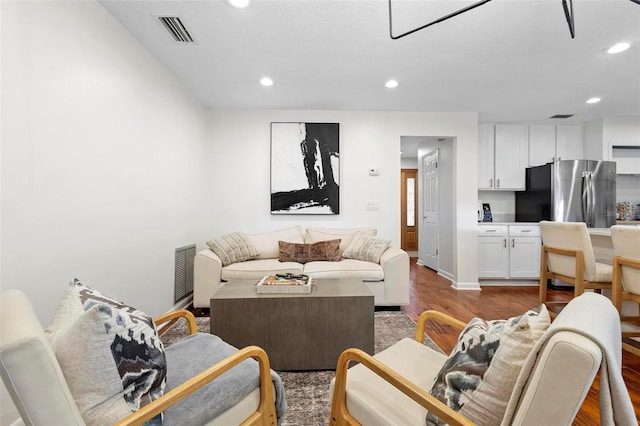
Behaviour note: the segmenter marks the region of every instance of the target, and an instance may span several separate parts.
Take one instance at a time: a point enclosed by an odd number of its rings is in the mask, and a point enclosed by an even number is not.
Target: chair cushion
[[[298,225],[291,227],[259,234],[247,234],[247,238],[254,244],[259,253],[256,259],[277,259],[279,255],[279,248],[278,241],[283,241],[295,243],[304,243],[302,231]]]
[[[384,269],[379,264],[353,259],[344,259],[338,262],[331,262],[319,261],[306,263],[304,266],[304,273],[315,279],[331,279],[340,278],[347,279],[352,278],[364,281],[384,281]]]
[[[499,424],[504,415],[512,391],[525,360],[539,339],[550,325],[550,318],[545,306],[541,304],[539,308],[528,311],[522,315],[505,320],[486,321],[478,318],[472,319],[459,336],[457,344],[440,371],[430,393],[448,406],[479,424]],[[429,413],[426,420],[429,425],[443,424],[441,420]]]
[[[164,425],[184,425],[187,418],[189,424],[205,424],[236,405],[259,387],[259,376],[258,363],[252,359],[247,359],[197,391],[168,409],[164,413]],[[225,342],[217,336],[204,333],[197,333],[179,341],[166,349],[166,355],[168,368],[171,373],[167,377],[167,392],[227,357],[237,352],[236,348]],[[282,417],[287,403],[278,401],[276,406],[280,411],[276,413],[278,417]],[[280,380],[276,373],[272,372],[272,379],[277,381],[276,396],[281,388]],[[254,406],[248,407],[247,418],[257,407],[257,402]]]
[[[391,245],[391,240],[379,239],[372,236],[364,234],[357,234],[352,240],[348,247],[344,250],[343,257],[376,263],[379,263],[382,255]]]
[[[303,274],[304,265],[296,262],[280,262],[276,259],[255,259],[250,261],[231,264],[222,268],[221,273],[221,278],[226,281],[237,280],[248,280],[253,279],[258,280],[267,275],[271,275],[275,273],[284,273],[288,272],[294,274]]]
[[[362,365],[355,365],[349,369],[347,388],[347,406],[351,414],[363,425],[415,425],[424,424],[427,410]],[[410,338],[404,338],[390,347],[376,354],[375,358],[423,389],[429,389],[433,382],[439,370],[448,357],[444,354],[436,351]],[[333,393],[333,380],[330,387]]]
[[[236,232],[224,235],[206,242],[209,247],[221,260],[223,266],[252,259],[258,256],[258,252],[252,241],[241,232]]]
[[[339,261],[341,258],[339,250],[340,239],[335,239],[309,244],[302,244],[279,241],[279,261],[284,262],[292,262],[305,263],[315,261]]]
[[[47,331],[55,354],[79,410],[87,424],[112,424],[161,396],[165,387],[166,365],[165,353],[152,318],[143,312],[110,298],[74,279],[67,290]],[[161,421],[161,415],[155,421]]]

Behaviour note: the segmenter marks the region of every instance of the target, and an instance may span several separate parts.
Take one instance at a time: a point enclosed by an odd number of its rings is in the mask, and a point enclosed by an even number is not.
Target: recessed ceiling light
[[[587,100],[586,103],[591,104],[597,103],[601,101],[601,99],[597,97],[594,97]]]
[[[264,77],[260,80],[260,84],[267,87],[270,86],[272,86],[274,83],[272,79],[268,77]]]
[[[395,80],[390,80],[385,83],[385,87],[390,88],[396,88],[398,86],[398,82]]]
[[[227,3],[228,4],[236,8],[244,8],[248,6],[249,2],[249,0],[225,0]]]
[[[620,53],[630,48],[630,44],[625,42],[620,43],[616,44],[608,49],[607,48],[607,53],[612,54]]]

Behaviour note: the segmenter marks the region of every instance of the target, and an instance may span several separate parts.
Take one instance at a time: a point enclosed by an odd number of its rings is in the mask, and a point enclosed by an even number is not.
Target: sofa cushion
[[[220,259],[223,266],[252,259],[258,256],[258,251],[249,238],[242,232],[236,232],[224,235],[206,242],[209,247]]]
[[[279,260],[282,262],[292,262],[305,263],[313,261],[331,261],[338,262],[341,258],[339,250],[340,240],[335,238],[335,240],[323,241],[311,244],[302,244],[279,241]]]
[[[295,243],[304,243],[302,231],[298,225],[291,227],[259,234],[246,234],[247,238],[253,243],[259,253],[256,259],[277,259],[279,255],[279,248],[278,241],[283,241]]]
[[[276,259],[255,259],[245,262],[235,263],[222,268],[221,273],[221,279],[226,281],[237,280],[259,280],[267,275],[271,275],[275,273],[284,273],[289,272],[293,274],[303,274],[303,265],[296,262],[281,262]]]
[[[379,263],[382,255],[389,247],[391,244],[391,240],[380,239],[364,234],[356,234],[344,252],[342,257],[371,262]]]
[[[504,320],[487,321],[477,318],[471,320],[459,336],[457,344],[438,374],[430,393],[447,405],[479,424],[500,424],[520,371],[528,355],[550,324],[550,317],[544,304],[519,316]],[[427,425],[444,424],[435,415],[427,414]]]
[[[315,279],[332,279],[336,278],[355,279],[359,279],[365,281],[384,281],[384,270],[379,264],[351,259],[344,259],[338,262],[315,261],[304,264],[304,273]]]
[[[347,228],[343,229],[321,228],[307,228],[304,239],[304,243],[313,243],[336,239],[341,239],[340,248],[340,253],[342,254],[352,240],[355,235],[360,234],[375,236],[378,231],[374,228],[365,227],[361,228]]]
[[[47,330],[53,349],[79,410],[87,424],[112,424],[161,396],[165,387],[166,369],[165,353],[152,318],[145,313],[106,296],[86,286],[77,279],[71,283],[60,304],[51,325]],[[161,422],[161,414],[154,421]]]

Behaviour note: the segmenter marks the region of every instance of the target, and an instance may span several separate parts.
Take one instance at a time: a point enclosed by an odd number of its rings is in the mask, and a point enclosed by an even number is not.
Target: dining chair
[[[585,222],[563,222],[541,221],[540,226],[542,239],[541,256],[541,268],[539,286],[539,301],[549,306],[554,305],[564,305],[568,302],[548,301],[548,280],[556,279],[574,286],[574,297],[581,295],[587,289],[592,289],[599,293],[604,289],[612,289],[612,266],[596,261],[590,237]]]
[[[624,338],[640,337],[640,228],[626,225],[614,225],[611,229],[611,235],[614,248],[613,267],[612,302],[620,314],[623,343],[623,348],[635,354],[640,356],[640,344],[634,344]],[[631,303],[624,307],[624,302],[635,302],[635,305]]]

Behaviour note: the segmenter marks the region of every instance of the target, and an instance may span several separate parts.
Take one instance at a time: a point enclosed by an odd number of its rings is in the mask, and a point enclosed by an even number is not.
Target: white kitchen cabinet
[[[478,134],[478,189],[492,189],[494,174],[494,124],[480,124]]]
[[[503,124],[491,125],[479,125],[478,168],[478,189],[485,190],[525,190],[525,170],[528,165],[528,134],[526,125],[514,124]]]
[[[583,159],[583,126],[580,122],[579,124],[564,124],[556,126],[556,158],[559,160],[570,160]]]
[[[529,127],[529,166],[536,166],[543,165],[547,163],[554,162],[556,157],[556,128],[555,124],[531,124]]]
[[[583,158],[583,125],[580,123],[572,124],[529,124],[529,166],[537,166],[552,162],[559,160],[574,160]]]
[[[511,190],[525,190],[525,170],[528,164],[528,139],[527,126],[518,124],[501,124],[496,126],[495,133],[495,165],[494,172],[495,178],[494,189]]]
[[[478,275],[480,279],[538,279],[540,271],[540,259],[541,241],[539,225],[479,225],[478,236]]]
[[[510,270],[509,275],[510,278],[539,278],[540,274],[541,239],[539,226],[531,225],[520,226],[518,225],[509,225],[509,266]]]
[[[509,274],[508,226],[497,226],[483,225],[479,226],[478,241],[478,251],[479,255],[478,264],[478,274],[480,278],[508,278]]]

